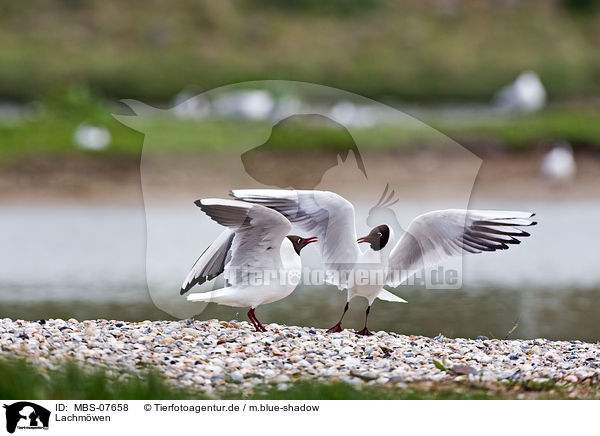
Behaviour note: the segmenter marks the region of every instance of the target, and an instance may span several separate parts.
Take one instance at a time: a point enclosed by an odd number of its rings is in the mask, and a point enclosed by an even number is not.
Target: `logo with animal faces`
[[[187,93],[176,100],[173,108],[161,109],[131,100],[123,101],[134,113],[114,115],[122,123],[144,134],[141,162],[141,179],[147,230],[146,263],[147,283],[151,298],[158,308],[177,318],[186,318],[201,313],[207,305],[201,303],[189,304],[184,297],[174,298],[194,259],[215,241],[222,230],[193,205],[194,200],[214,197],[227,198],[229,191],[242,188],[263,189],[316,190],[336,192],[355,207],[357,236],[369,235],[373,228],[385,224],[394,243],[407,232],[413,218],[431,210],[429,198],[416,198],[413,189],[422,183],[453,207],[467,209],[481,161],[476,155],[438,131],[415,118],[391,106],[342,90],[311,83],[267,80],[234,84],[210,90],[197,95]],[[421,143],[436,143],[438,148],[461,163],[461,176],[450,181],[448,173],[434,167],[426,160],[407,165],[397,150],[404,148],[417,154]],[[225,286],[222,276],[199,284],[196,288],[200,293]],[[165,151],[166,146],[186,157],[175,171]],[[323,269],[325,262],[305,255],[302,269]],[[185,215],[174,219],[165,209],[165,191],[170,203]],[[446,261],[446,269],[461,272],[462,256]],[[345,270],[344,265],[357,265],[351,254],[348,259],[338,258],[334,270]],[[381,251],[375,251],[372,259],[364,260],[367,270],[380,263]],[[163,187],[174,180],[180,183],[177,197]],[[315,196],[313,206],[325,215],[327,207]],[[440,289],[461,287],[458,282],[441,281]],[[340,223],[329,222],[324,234],[334,234]],[[164,128],[169,125],[177,125],[179,133],[171,135]],[[421,269],[419,262],[411,262],[410,271]],[[227,252],[220,261],[227,263]]]
[[[266,186],[273,186],[281,188],[308,189],[315,189],[321,184],[323,177],[327,171],[337,166],[339,158],[344,162],[353,154],[357,168],[367,179],[367,174],[361,154],[351,135],[345,127],[329,118],[318,114],[307,114],[303,115],[293,115],[278,122],[272,127],[271,134],[265,143],[243,153],[241,159],[246,173],[258,182]],[[290,137],[294,135],[301,135],[306,151],[303,156],[304,162],[299,165],[286,165],[284,161],[290,146]],[[318,144],[323,141],[326,137],[328,153],[323,153]],[[276,159],[277,155],[284,159]]]
[[[49,410],[37,404],[31,402],[22,401],[7,405],[2,405],[5,409],[6,423],[6,429],[8,433],[14,433],[16,429],[23,430],[32,430],[41,429],[46,430],[49,428],[49,424],[51,413]]]

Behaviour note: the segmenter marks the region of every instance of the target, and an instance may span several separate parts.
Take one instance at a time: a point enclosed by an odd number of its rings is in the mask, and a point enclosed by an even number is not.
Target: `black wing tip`
[[[216,277],[215,275],[209,275],[207,276],[202,276],[195,279],[191,282],[189,284],[187,287],[182,287],[180,290],[180,295],[183,295],[189,291],[195,286],[197,285],[201,285],[207,281],[208,280],[209,281]]]
[[[201,208],[202,207],[202,203],[201,201],[203,200],[195,200],[194,203],[196,206]]]
[[[530,225],[530,226],[534,226],[538,224],[538,222],[537,221],[533,221]]]
[[[197,278],[196,280],[195,278],[193,281],[187,284],[187,286],[182,286],[180,290],[180,295],[184,295],[185,294],[193,288],[198,282]]]

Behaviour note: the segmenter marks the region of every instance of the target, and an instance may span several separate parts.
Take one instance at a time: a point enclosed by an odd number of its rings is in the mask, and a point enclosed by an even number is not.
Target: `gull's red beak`
[[[304,243],[305,241],[305,245],[307,245],[314,242],[318,242],[318,238],[316,236],[314,237],[305,238]]]
[[[368,236],[364,236],[366,237],[362,237],[357,239],[357,243],[369,243],[370,241]]]

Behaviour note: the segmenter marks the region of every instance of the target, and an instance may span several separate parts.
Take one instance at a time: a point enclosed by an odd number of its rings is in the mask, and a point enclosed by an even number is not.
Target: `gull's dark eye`
[[[383,235],[381,234],[383,233],[379,232],[376,234],[380,237]]]
[[[302,240],[300,237],[297,242],[299,245],[302,241]]]

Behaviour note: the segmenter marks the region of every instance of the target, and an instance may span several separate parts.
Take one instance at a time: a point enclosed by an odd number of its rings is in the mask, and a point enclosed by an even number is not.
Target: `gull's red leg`
[[[260,328],[260,331],[264,332],[268,331],[267,330],[262,324],[258,318],[257,318],[255,314],[254,316],[259,328]]]
[[[344,317],[349,307],[349,302],[346,302],[343,313],[340,319],[337,324],[334,325],[334,326],[327,330],[327,333],[332,333],[341,332],[342,330],[341,324]]]
[[[373,334],[373,333],[369,331],[367,324],[368,324],[368,319],[370,311],[371,306],[369,305],[366,310],[365,326],[364,327],[362,330],[357,332],[358,335],[368,336]]]
[[[248,311],[247,315],[255,329],[257,330],[255,331],[261,331],[257,323],[254,312],[254,308],[252,308]]]
[[[256,331],[265,332],[268,330],[262,325],[258,319],[255,314],[255,309],[251,308],[248,313],[248,316],[253,324],[256,330]]]

